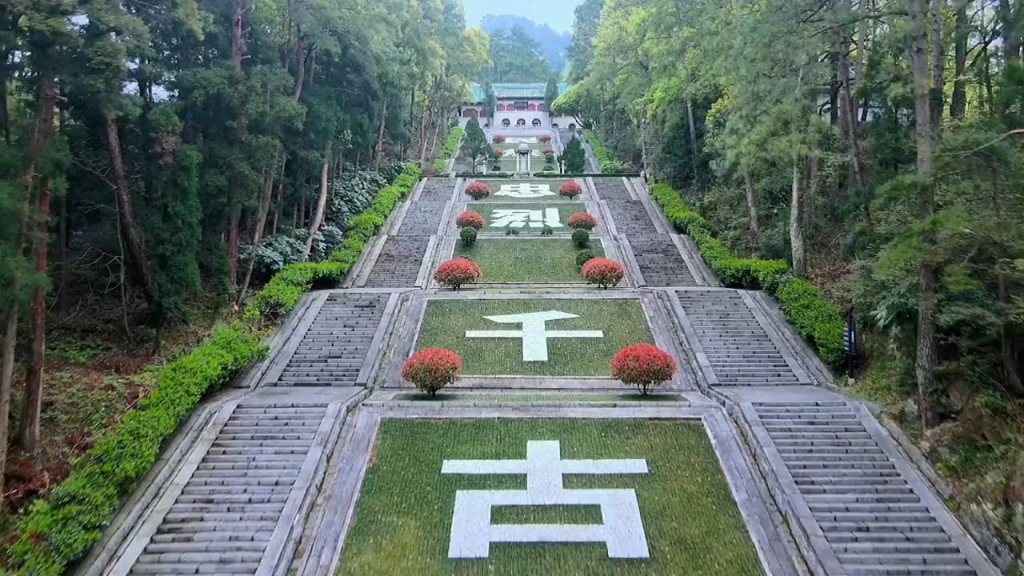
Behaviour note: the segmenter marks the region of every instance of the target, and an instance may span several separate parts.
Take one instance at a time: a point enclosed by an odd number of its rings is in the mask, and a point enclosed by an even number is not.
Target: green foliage
[[[816,347],[821,358],[832,367],[842,366],[843,359],[843,337],[844,323],[839,309],[824,299],[819,289],[805,280],[792,277],[787,262],[780,260],[763,260],[751,258],[735,258],[724,243],[713,237],[704,219],[686,205],[679,193],[667,184],[655,184],[650,193],[674,226],[691,237],[698,247],[702,256],[722,283],[730,287],[746,289],[763,289],[777,299],[787,318],[799,334]]]
[[[464,227],[460,233],[460,238],[463,248],[471,248],[476,242],[478,233],[476,229],[472,227]]]
[[[18,539],[8,547],[9,566],[18,574],[49,575],[58,576],[83,557],[98,540],[126,498],[155,463],[163,443],[191,413],[202,398],[226,384],[243,368],[266,353],[266,348],[260,344],[260,336],[241,323],[218,329],[203,345],[167,366],[161,373],[156,388],[140,401],[137,409],[129,412],[83,459],[75,463],[71,475],[44,499],[36,501],[18,527]]]
[[[420,168],[410,163],[403,174],[379,193],[370,208],[350,221],[345,239],[326,261],[314,263],[301,263],[289,265],[279,272],[253,299],[247,306],[245,318],[249,320],[263,319],[272,320],[291,311],[304,293],[315,287],[333,287],[339,285],[358,260],[367,242],[385,222],[388,215],[415,186],[419,178]]]
[[[565,167],[565,172],[569,174],[582,174],[586,169],[586,160],[585,151],[582,144],[578,138],[573,137],[566,145],[562,158],[564,159]]]
[[[552,227],[547,225],[544,225],[541,231],[541,236],[552,236],[554,235],[554,231]]]
[[[520,234],[520,230],[510,225],[506,227],[505,231],[505,235],[508,236],[519,236]]]
[[[577,248],[582,249],[588,248],[590,244],[590,235],[588,231],[580,229],[576,229],[572,234],[572,241]]]
[[[475,174],[477,164],[488,157],[492,152],[491,148],[486,135],[476,118],[471,118],[468,122],[465,131],[465,136],[462,143],[462,152],[468,158],[471,163],[471,169]]]
[[[463,129],[459,125],[455,125],[450,131],[444,144],[434,164],[437,169],[442,172],[446,171],[450,159],[454,156],[457,151],[458,145],[463,133]]]
[[[576,256],[576,264],[578,268],[582,268],[588,261],[596,257],[595,253],[591,250],[587,249],[583,249],[578,252]]]

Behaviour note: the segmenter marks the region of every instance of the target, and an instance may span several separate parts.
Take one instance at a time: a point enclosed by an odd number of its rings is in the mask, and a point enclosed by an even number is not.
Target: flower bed
[[[481,269],[477,264],[465,258],[455,258],[444,263],[435,271],[434,278],[440,284],[451,287],[455,290],[459,290],[462,285],[477,281],[481,275]]]
[[[403,379],[412,383],[420,390],[435,396],[437,391],[455,382],[461,370],[461,358],[455,353],[449,350],[440,348],[431,348],[418,351],[404,363],[401,375]]]
[[[475,181],[465,186],[464,193],[471,197],[472,199],[477,201],[487,197],[490,195],[490,188],[483,182]]]
[[[579,183],[572,181],[568,181],[561,185],[559,189],[559,195],[573,199],[581,194],[582,194],[582,188]]]
[[[629,386],[636,386],[644,396],[648,394],[650,387],[671,380],[676,368],[676,360],[666,352],[651,344],[641,343],[624,348],[616,355],[611,364],[612,376]]]
[[[625,276],[625,271],[622,265],[614,261],[607,258],[593,258],[585,263],[582,267],[581,272],[582,276],[587,280],[589,284],[596,284],[601,288],[605,289],[617,286]]]
[[[479,213],[472,211],[466,211],[459,215],[456,221],[457,226],[460,228],[465,228],[469,227],[477,229],[483,228],[485,224],[484,217]]]
[[[572,214],[567,221],[567,226],[574,229],[581,229],[589,231],[597,226],[597,221],[595,217],[588,213],[585,212],[581,213]]]

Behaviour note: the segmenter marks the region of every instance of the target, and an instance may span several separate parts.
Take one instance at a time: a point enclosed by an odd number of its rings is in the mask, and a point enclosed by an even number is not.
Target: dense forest
[[[71,460],[89,448],[151,389],[165,362],[194,347],[219,320],[238,316],[244,301],[270,276],[292,262],[326,260],[357,222],[351,222],[411,161],[421,163],[446,146],[456,107],[488,66],[489,40],[479,28],[466,28],[461,2],[454,0],[317,1],[311,0],[177,0],[155,3],[138,0],[4,0],[0,2],[0,294],[2,365],[0,387],[0,471],[4,532],[29,499],[48,492],[67,475]],[[64,540],[80,552],[81,535]],[[149,466],[124,472],[132,480]]]
[[[1024,108],[1024,5],[1017,1],[919,0],[766,0],[712,3],[689,0],[588,0],[576,9],[570,80],[575,83],[555,108],[576,115],[597,133],[596,151],[640,168],[650,180],[671,184],[737,256],[786,260],[796,276],[810,280],[861,329],[861,345],[849,389],[877,402],[901,423],[957,490],[963,512],[982,517],[1019,543],[1024,539],[1024,227],[1024,141],[1021,137]]]

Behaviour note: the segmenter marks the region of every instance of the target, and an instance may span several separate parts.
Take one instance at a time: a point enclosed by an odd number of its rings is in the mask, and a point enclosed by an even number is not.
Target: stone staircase
[[[847,403],[843,401],[790,402],[754,402],[753,407],[817,524],[846,575],[906,575],[915,576],[936,575],[965,576],[978,574],[946,531]]]
[[[414,287],[418,279],[419,273],[431,239],[427,236],[389,236],[386,241],[368,276],[364,286],[370,288],[389,288]]]
[[[732,290],[683,290],[675,292],[695,337],[708,361],[705,371],[709,370],[717,386],[780,386],[807,383],[806,377],[794,361],[782,352],[761,324],[740,292]]]
[[[348,293],[335,292],[329,295],[280,374],[272,383],[276,386],[355,386],[360,372],[371,349],[371,345],[378,330],[390,295],[385,294]]]
[[[327,412],[327,404],[292,405],[283,407],[268,407],[240,404],[231,414],[165,515],[131,568],[129,574],[216,574],[220,576],[255,575],[265,561],[273,566],[277,559],[266,555],[281,521],[290,521],[281,516],[293,495],[293,489],[304,491],[305,487],[295,485]]]

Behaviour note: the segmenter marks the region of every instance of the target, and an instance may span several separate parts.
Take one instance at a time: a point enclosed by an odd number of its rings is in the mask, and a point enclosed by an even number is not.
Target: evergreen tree
[[[559,88],[557,79],[553,76],[548,79],[545,91],[545,100],[544,109],[548,112],[549,116],[552,114],[552,105],[559,96]]]
[[[486,135],[476,118],[471,118],[468,122],[466,127],[462,146],[466,156],[470,159],[473,173],[475,173],[477,164],[482,160],[487,158],[492,151]]]
[[[574,137],[566,144],[564,155],[565,171],[570,174],[579,174],[585,172],[586,166],[586,162],[585,151],[580,140]]]

